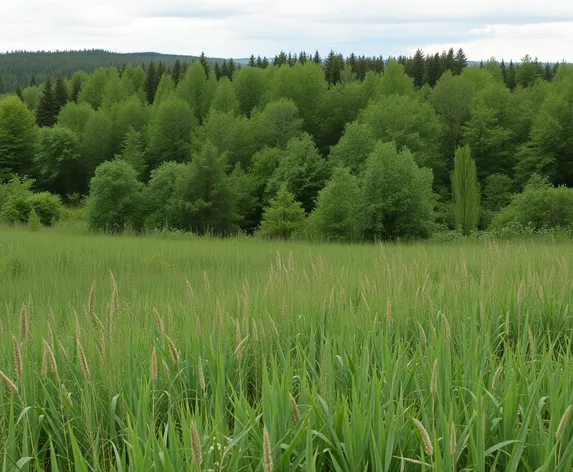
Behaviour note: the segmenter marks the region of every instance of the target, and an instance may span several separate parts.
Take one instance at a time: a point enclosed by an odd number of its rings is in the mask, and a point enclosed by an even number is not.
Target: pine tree
[[[232,58],[228,60],[228,66],[227,75],[226,75],[231,81],[233,80],[233,76],[236,69],[236,64]]]
[[[222,76],[222,72],[221,67],[220,67],[218,62],[216,62],[214,66],[214,71],[216,79],[219,80]]]
[[[147,73],[145,84],[145,93],[148,104],[152,104],[154,99],[157,87],[159,82],[156,69],[155,62],[151,61],[148,68]]]
[[[263,68],[263,64],[261,56],[259,55],[257,58],[256,63],[256,67],[261,68]]]
[[[461,75],[462,72],[465,67],[467,67],[467,59],[465,54],[462,48],[460,48],[456,54],[454,60],[454,75]]]
[[[254,55],[251,55],[249,60],[248,65],[250,67],[255,67],[256,65],[255,59]]]
[[[176,85],[178,84],[180,79],[182,75],[182,67],[179,58],[177,58],[174,64],[172,75],[173,80]]]
[[[264,211],[260,229],[261,235],[265,237],[274,238],[288,239],[298,232],[302,232],[305,222],[305,213],[300,203],[294,200],[293,196],[284,185],[279,190],[276,197],[271,201],[269,206]]]
[[[4,83],[2,77],[0,77],[0,94],[6,93],[5,92],[5,88]]]
[[[267,56],[263,57],[262,66],[263,69],[266,69],[269,65],[269,61],[267,57],[265,57]]]
[[[516,88],[517,84],[517,73],[516,68],[512,60],[511,59],[507,71],[506,86],[512,91]]]
[[[504,62],[503,58],[500,64],[500,67],[502,75],[503,82],[507,85],[507,67]]]
[[[160,61],[157,70],[157,83],[158,85],[160,81],[163,76],[167,71],[167,69],[165,63],[162,61]]]
[[[39,126],[44,127],[50,127],[54,125],[56,120],[55,105],[55,99],[50,78],[48,76],[43,86],[43,91],[38,104],[36,119]]]
[[[321,64],[322,63],[322,59],[320,55],[318,50],[317,50],[314,55],[313,58],[313,62],[317,64]]]
[[[36,82],[35,75],[32,75],[31,78],[30,82],[30,86],[32,87],[36,86]]]
[[[331,50],[326,60],[324,65],[326,78],[329,85],[334,85],[340,82],[341,78],[341,75],[344,63],[343,59],[338,55],[335,54],[333,50]]]
[[[55,85],[54,94],[54,113],[56,117],[62,108],[68,101],[68,94],[66,85],[62,76],[58,75]]]
[[[424,54],[422,50],[418,49],[415,54],[412,60],[412,64],[410,76],[414,79],[414,86],[419,89],[424,84],[425,72],[425,58]],[[429,56],[429,60],[432,60],[432,56]]]
[[[447,53],[446,59],[445,70],[448,71],[454,71],[455,65],[455,53],[453,48],[450,48]]]
[[[21,87],[18,85],[16,89],[15,93],[22,102],[24,102],[25,101],[23,96]]]
[[[452,175],[452,189],[454,208],[453,208],[456,225],[462,232],[466,236],[477,229],[479,217],[480,201],[480,187],[477,178],[475,161],[471,157],[471,148],[467,145],[457,150],[455,157],[454,169]]]
[[[210,66],[206,56],[204,52],[202,52],[199,59],[205,71],[206,77],[210,76],[209,75],[210,70]]]
[[[428,67],[426,73],[426,82],[432,87],[434,87],[441,76],[440,57],[438,53],[433,56],[429,56],[427,62]]]

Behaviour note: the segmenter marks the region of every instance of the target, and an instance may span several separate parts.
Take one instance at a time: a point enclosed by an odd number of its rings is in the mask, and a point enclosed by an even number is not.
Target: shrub
[[[45,192],[32,194],[29,199],[31,210],[36,213],[42,225],[46,226],[50,226],[61,218],[64,212],[64,208],[60,199],[58,196]]]
[[[544,180],[534,177],[521,194],[514,196],[510,204],[502,210],[495,218],[492,224],[492,229],[499,230],[507,226],[511,223],[517,223],[524,227],[528,226],[535,230],[555,228],[567,228],[573,226],[573,190],[565,187],[553,187]]]

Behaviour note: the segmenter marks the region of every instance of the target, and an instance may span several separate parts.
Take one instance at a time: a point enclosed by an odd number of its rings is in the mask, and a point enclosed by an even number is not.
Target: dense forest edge
[[[171,57],[157,61],[154,56],[134,55],[134,64],[117,55],[122,64],[105,64],[89,74],[83,70],[58,69],[57,61],[46,67],[46,80],[22,86],[19,81],[30,73],[30,61],[0,62],[0,75],[6,88],[6,70],[11,70],[13,91],[0,99],[0,221],[5,224],[51,225],[75,207],[92,229],[115,233],[174,230],[222,235],[242,233],[287,239],[291,237],[343,241],[400,240],[477,235],[481,229],[496,234],[531,234],[553,230],[571,234],[573,209],[573,65],[543,63],[526,55],[519,63],[492,60],[469,65],[463,49],[395,58],[309,54],[281,53],[271,59],[252,56],[242,65],[236,61]]]

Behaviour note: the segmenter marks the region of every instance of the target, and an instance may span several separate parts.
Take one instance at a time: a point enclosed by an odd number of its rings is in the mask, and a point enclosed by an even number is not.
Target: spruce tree
[[[222,76],[222,72],[218,62],[216,62],[214,66],[214,71],[216,79],[219,80]]]
[[[424,84],[425,72],[425,58],[424,54],[422,50],[418,49],[415,54],[412,60],[412,64],[410,76],[414,79],[414,86],[419,89]],[[429,56],[428,60],[432,60],[432,56]]]
[[[16,96],[23,102],[25,101],[23,96],[21,87],[18,85],[15,92]]]
[[[68,94],[66,85],[62,76],[58,75],[55,85],[54,94],[54,113],[56,117],[61,109],[68,101]]]
[[[259,55],[257,58],[256,63],[256,67],[261,68],[263,68],[263,64],[261,56]]]
[[[255,67],[256,65],[255,59],[254,55],[251,55],[249,60],[248,65],[250,67]]]
[[[163,76],[167,71],[167,69],[165,63],[162,61],[160,61],[157,70],[157,78],[156,76],[157,83],[158,85]]]
[[[453,48],[450,48],[447,53],[446,59],[445,70],[448,71],[454,71],[455,65],[455,53]]]
[[[465,54],[462,48],[460,48],[456,54],[454,60],[455,65],[454,66],[454,75],[461,75],[462,72],[465,67],[467,67],[467,59]]]
[[[264,211],[260,229],[260,233],[263,237],[287,239],[291,238],[293,234],[300,233],[304,229],[305,221],[305,213],[300,203],[294,200],[294,196],[283,185],[279,190],[276,197],[271,201],[269,206]]]
[[[317,64],[321,64],[322,62],[322,60],[318,50],[317,50],[314,55],[313,58],[313,62]]]
[[[175,61],[172,73],[172,77],[175,84],[177,85],[182,75],[182,67],[179,58]]]
[[[467,235],[476,230],[478,225],[480,205],[480,186],[477,177],[475,161],[471,157],[471,148],[467,145],[457,150],[455,157],[454,169],[452,175],[452,193],[454,206],[453,209],[456,226],[461,230],[462,234]]]
[[[511,60],[507,70],[506,86],[512,91],[516,88],[517,84],[517,73],[516,68],[512,60]]]
[[[51,81],[48,76],[43,86],[43,91],[40,97],[37,110],[36,119],[39,126],[44,127],[50,127],[54,125],[56,120],[55,107],[55,99]]]
[[[202,52],[199,59],[204,69],[206,77],[210,76],[209,75],[210,70],[210,66],[206,56],[204,52]]]
[[[145,84],[144,89],[145,87],[145,93],[147,101],[151,105],[153,102],[158,84],[159,83],[155,63],[151,61],[148,68],[147,73]]]
[[[228,67],[226,76],[232,81],[235,70],[237,69],[236,64],[232,58],[228,61],[227,65]]]

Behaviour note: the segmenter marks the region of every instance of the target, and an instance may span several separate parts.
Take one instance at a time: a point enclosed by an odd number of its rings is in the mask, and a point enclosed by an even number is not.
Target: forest
[[[469,64],[463,50],[394,58],[308,54],[279,54],[273,59],[252,56],[243,67],[234,61],[212,61],[203,56],[192,62],[177,60],[97,67],[91,74],[78,70],[70,76],[54,67],[41,85],[18,86],[0,101],[0,209],[0,219],[5,223],[26,223],[32,216],[48,226],[60,217],[64,207],[82,206],[91,229],[117,233],[124,231],[176,230],[224,235],[243,233],[282,238],[296,237],[343,241],[417,239],[454,229],[466,236],[483,229],[498,230],[517,226],[534,230],[569,227],[573,222],[573,66],[566,64],[544,64],[526,55],[519,63],[492,60]]]

